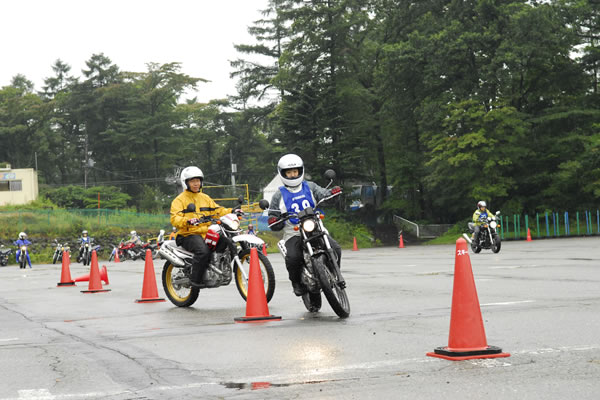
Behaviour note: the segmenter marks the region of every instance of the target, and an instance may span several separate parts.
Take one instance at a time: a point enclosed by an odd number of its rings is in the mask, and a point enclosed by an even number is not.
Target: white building
[[[38,198],[38,179],[37,172],[33,168],[19,169],[12,169],[9,163],[6,166],[0,169],[0,206],[11,204],[25,204]]]

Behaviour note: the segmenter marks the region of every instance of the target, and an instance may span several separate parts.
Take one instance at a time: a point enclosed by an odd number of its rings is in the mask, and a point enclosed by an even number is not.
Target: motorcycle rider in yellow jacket
[[[201,285],[201,280],[210,260],[210,250],[204,240],[206,236],[210,222],[202,222],[202,217],[209,217],[218,218],[232,212],[232,209],[219,206],[212,198],[201,192],[204,175],[198,167],[191,166],[183,169],[180,176],[180,181],[184,190],[171,202],[170,217],[171,225],[177,228],[176,244],[193,253],[192,263],[191,284],[196,287]],[[193,214],[185,212],[190,203],[194,203],[196,210]]]
[[[487,217],[494,215],[487,209],[487,205],[485,201],[479,201],[477,204],[477,208],[473,214],[472,219],[474,228],[474,232],[473,237],[476,242],[478,239],[481,227],[487,220]]]

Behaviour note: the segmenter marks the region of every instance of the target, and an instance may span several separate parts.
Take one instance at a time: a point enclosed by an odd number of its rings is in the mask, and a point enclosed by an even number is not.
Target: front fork
[[[337,259],[338,258],[336,253],[331,246],[329,239],[327,234],[323,234],[322,238],[324,242],[326,251],[333,266],[338,281],[336,282],[341,288],[345,288],[346,286],[345,280],[343,279],[339,265]],[[306,246],[308,252],[312,259],[315,254],[312,247],[311,243],[307,239],[307,237],[304,231],[301,231],[302,237]]]

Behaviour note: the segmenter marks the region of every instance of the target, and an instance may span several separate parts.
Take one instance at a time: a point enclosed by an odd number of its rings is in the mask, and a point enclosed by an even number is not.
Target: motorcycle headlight
[[[240,226],[240,222],[237,220],[229,220],[231,221],[227,221],[228,226],[230,230],[236,231],[238,230]]]
[[[306,219],[302,224],[303,229],[307,232],[312,232],[315,228],[315,223],[313,220],[309,219]]]
[[[498,226],[497,225],[496,221],[492,221],[490,224],[490,226],[493,230],[494,229]]]

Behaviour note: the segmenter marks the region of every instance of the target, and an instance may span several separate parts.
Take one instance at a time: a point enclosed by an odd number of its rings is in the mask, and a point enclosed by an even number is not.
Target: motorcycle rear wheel
[[[199,295],[199,288],[191,286],[189,279],[185,282],[180,283],[176,282],[185,278],[185,276],[182,269],[173,266],[168,260],[163,267],[162,276],[162,284],[166,295],[173,304],[179,307],[188,307],[195,303]]]
[[[244,249],[239,255],[239,257],[243,267],[243,271],[238,268],[237,265],[234,265],[234,275],[237,289],[242,298],[246,301],[248,292],[248,282],[250,267],[250,249]],[[264,285],[264,287],[267,303],[270,301],[273,296],[275,289],[275,274],[269,259],[260,252],[257,251],[261,273]]]
[[[318,312],[321,308],[322,304],[322,297],[320,292],[314,293],[308,292],[301,296],[303,297],[302,298],[305,306],[308,311],[314,313]]]
[[[338,278],[335,272],[331,270],[327,264],[327,257],[322,254],[313,259],[313,268],[318,277],[324,294],[335,313],[341,318],[347,318],[350,314],[350,305],[344,288],[340,287],[338,283],[337,284]]]

